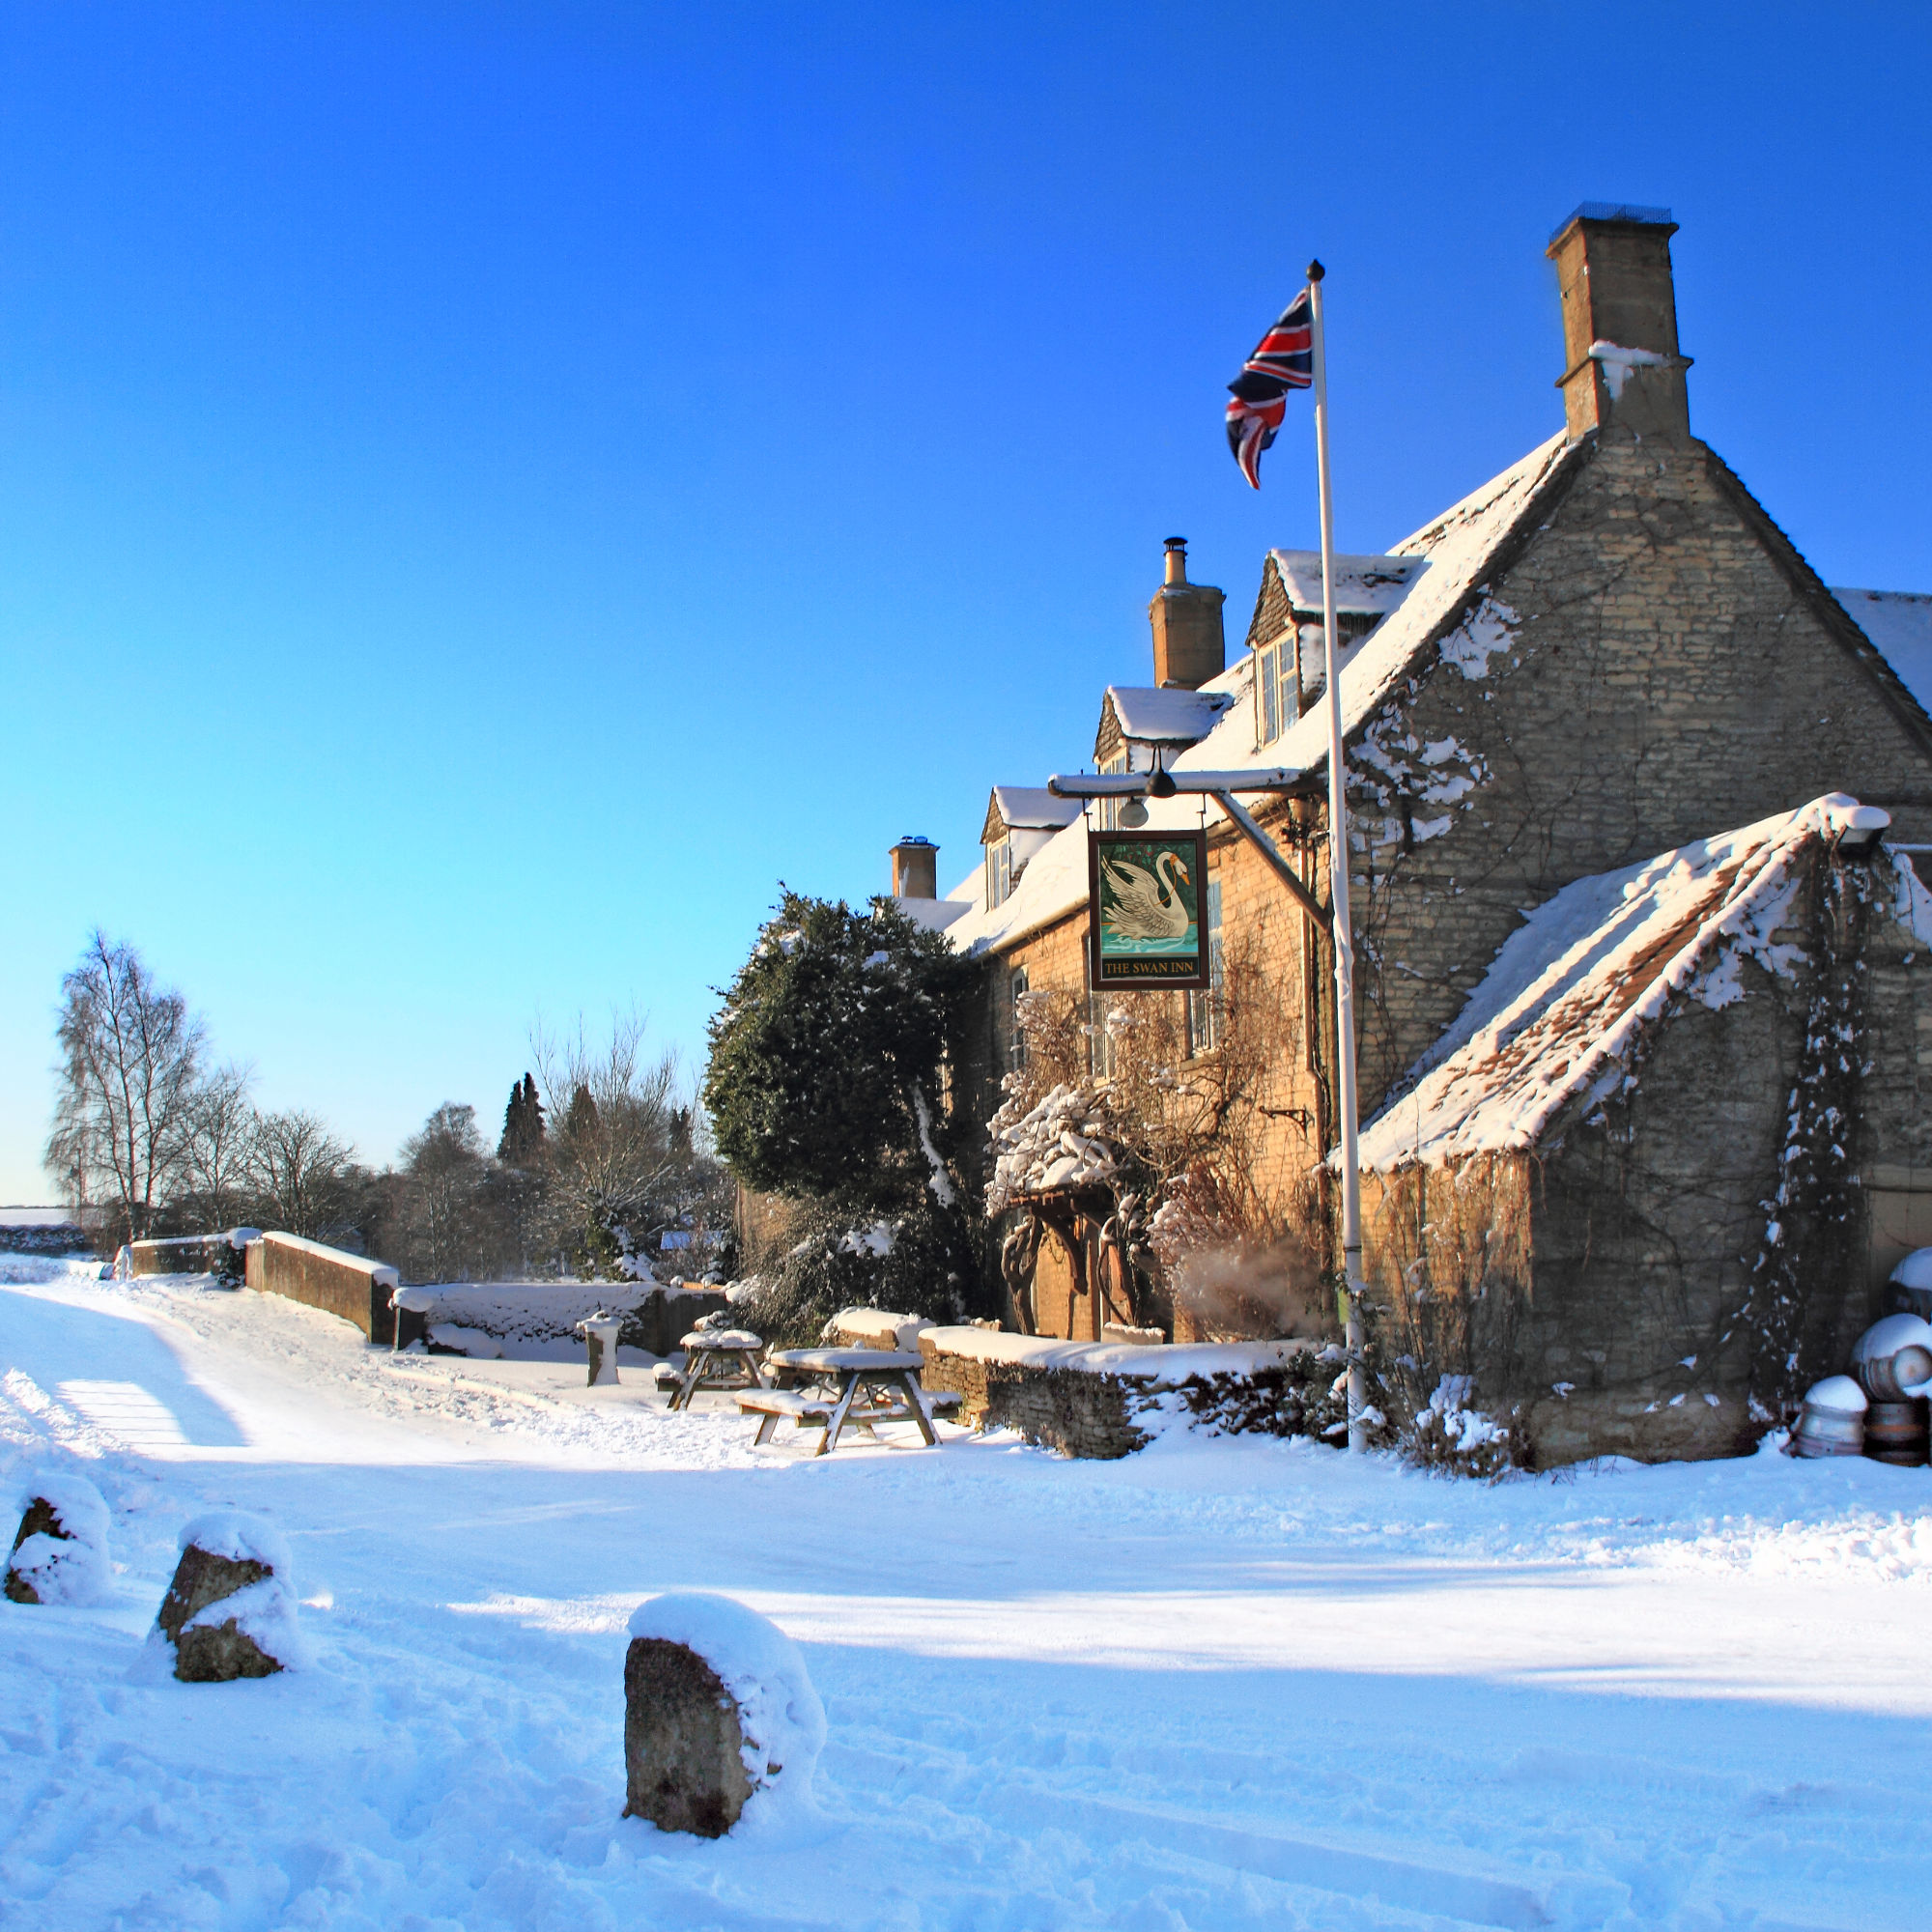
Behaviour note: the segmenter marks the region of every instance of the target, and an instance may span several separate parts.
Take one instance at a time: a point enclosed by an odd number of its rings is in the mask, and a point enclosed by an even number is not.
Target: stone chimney
[[[1600,429],[1624,428],[1642,436],[1680,440],[1690,437],[1685,372],[1690,361],[1679,353],[1669,239],[1677,230],[1668,210],[1585,202],[1558,229],[1546,251],[1556,267],[1562,307],[1566,371],[1557,384],[1564,393],[1568,435],[1574,440]]]
[[[923,837],[906,835],[891,849],[892,867],[892,892],[895,896],[928,900],[937,898],[936,868],[938,846]]]
[[[1187,582],[1185,538],[1173,536],[1165,540],[1165,582],[1150,604],[1155,684],[1161,687],[1194,690],[1225,670],[1225,643],[1222,619],[1223,590]]]

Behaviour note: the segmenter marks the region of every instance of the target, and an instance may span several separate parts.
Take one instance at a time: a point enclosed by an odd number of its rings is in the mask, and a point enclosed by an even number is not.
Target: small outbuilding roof
[[[1767,972],[1788,976],[1804,959],[1803,948],[1783,929],[1800,879],[1793,863],[1805,848],[1849,827],[1884,824],[1887,814],[1835,792],[1801,808],[1619,870],[1577,880],[1533,912],[1504,945],[1458,1019],[1416,1067],[1413,1079],[1361,1130],[1360,1162],[1370,1172],[1449,1162],[1471,1154],[1535,1148],[1571,1117],[1573,1106],[1605,1099],[1624,1085],[1635,1042],[1687,998],[1716,1010],[1746,997],[1740,965],[1747,956]],[[1899,915],[1932,940],[1932,903],[1903,855],[1892,855]]]

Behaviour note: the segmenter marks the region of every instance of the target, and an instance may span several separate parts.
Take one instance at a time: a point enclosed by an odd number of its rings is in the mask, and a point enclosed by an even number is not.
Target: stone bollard
[[[617,1385],[619,1381],[617,1355],[618,1337],[622,1326],[621,1318],[609,1315],[600,1309],[596,1314],[577,1323],[578,1331],[586,1337],[588,1361],[588,1385]]]
[[[175,1650],[173,1675],[182,1682],[221,1682],[269,1676],[301,1660],[302,1648],[297,1629],[288,1548],[265,1522],[236,1512],[220,1512],[195,1519],[180,1534],[181,1559],[156,1618],[156,1633]]]
[[[632,1617],[625,1666],[627,1799],[624,1815],[646,1818],[661,1830],[717,1837],[730,1831],[750,1804],[769,1815],[788,1806],[809,1806],[811,1776],[824,1739],[824,1713],[796,1646],[773,1623],[727,1597],[680,1592],[647,1600]]]
[[[93,1484],[73,1476],[43,1475],[26,1486],[21,1494],[23,1513],[7,1566],[4,1588],[7,1599],[24,1605],[87,1604],[105,1594],[110,1575],[107,1548],[108,1511]]]

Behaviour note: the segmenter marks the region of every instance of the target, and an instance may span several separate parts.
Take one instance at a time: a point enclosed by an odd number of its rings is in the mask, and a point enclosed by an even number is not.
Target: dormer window
[[[1081,817],[1080,802],[1061,799],[1042,788],[995,785],[992,790],[982,830],[985,902],[989,910],[1002,904],[1017,891],[1028,862],[1048,844],[1058,832]]]
[[[1309,707],[1325,683],[1324,643],[1320,613],[1311,618],[1297,611],[1297,619],[1272,643],[1255,651],[1258,743],[1266,746],[1284,734]],[[1337,611],[1337,651],[1345,652],[1368,635],[1380,620],[1379,613]]]

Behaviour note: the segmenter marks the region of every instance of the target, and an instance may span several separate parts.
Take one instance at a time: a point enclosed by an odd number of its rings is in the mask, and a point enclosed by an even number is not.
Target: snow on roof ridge
[[[1497,476],[1492,477],[1388,554],[1425,557],[1429,564],[1402,602],[1342,662],[1340,677],[1345,734],[1364,724],[1437,628],[1478,587],[1496,552],[1563,461],[1579,447],[1559,432]],[[1076,912],[1088,895],[1087,853],[1082,821],[1075,819],[1032,859],[1011,895],[996,907],[978,906],[947,929],[953,944],[968,952],[1013,944]],[[1243,653],[1233,666],[1203,687],[1204,693],[1227,692],[1233,698],[1209,732],[1172,759],[1174,770],[1245,769],[1258,759],[1252,705],[1238,701],[1252,681],[1253,653]],[[1267,763],[1311,770],[1326,765],[1326,710],[1318,706],[1267,749]],[[1516,615],[1485,601],[1464,624],[1471,634],[1454,659],[1464,676],[1478,677]],[[1200,803],[1186,797],[1148,803],[1153,829],[1179,829],[1199,823]]]
[[[1743,997],[1736,962],[1747,953],[1769,971],[1785,973],[1803,957],[1803,948],[1775,941],[1795,887],[1789,862],[1808,839],[1832,835],[1873,810],[1835,792],[1748,826],[1672,849],[1634,866],[1575,881],[1532,912],[1504,944],[1460,1015],[1361,1133],[1361,1162],[1370,1172],[1535,1146],[1559,1113],[1582,1094],[1606,1098],[1625,1077],[1630,1047],[1679,992],[1689,990],[1715,1009]],[[1712,951],[1726,940],[1722,957],[1706,966]]]
[[[1342,655],[1339,680],[1345,736],[1364,724],[1440,626],[1481,587],[1498,551],[1563,463],[1581,447],[1559,433],[1395,547],[1391,554],[1423,556],[1429,563],[1406,595],[1362,642]],[[1210,734],[1175,759],[1175,769],[1236,768],[1257,757],[1262,748],[1237,736],[1253,737],[1253,720],[1235,704]],[[1327,747],[1326,706],[1317,706],[1267,747],[1267,762],[1311,771],[1325,767]],[[1471,633],[1467,649],[1449,653],[1465,676],[1480,677],[1489,656],[1503,647],[1517,613],[1485,599],[1463,623]]]

